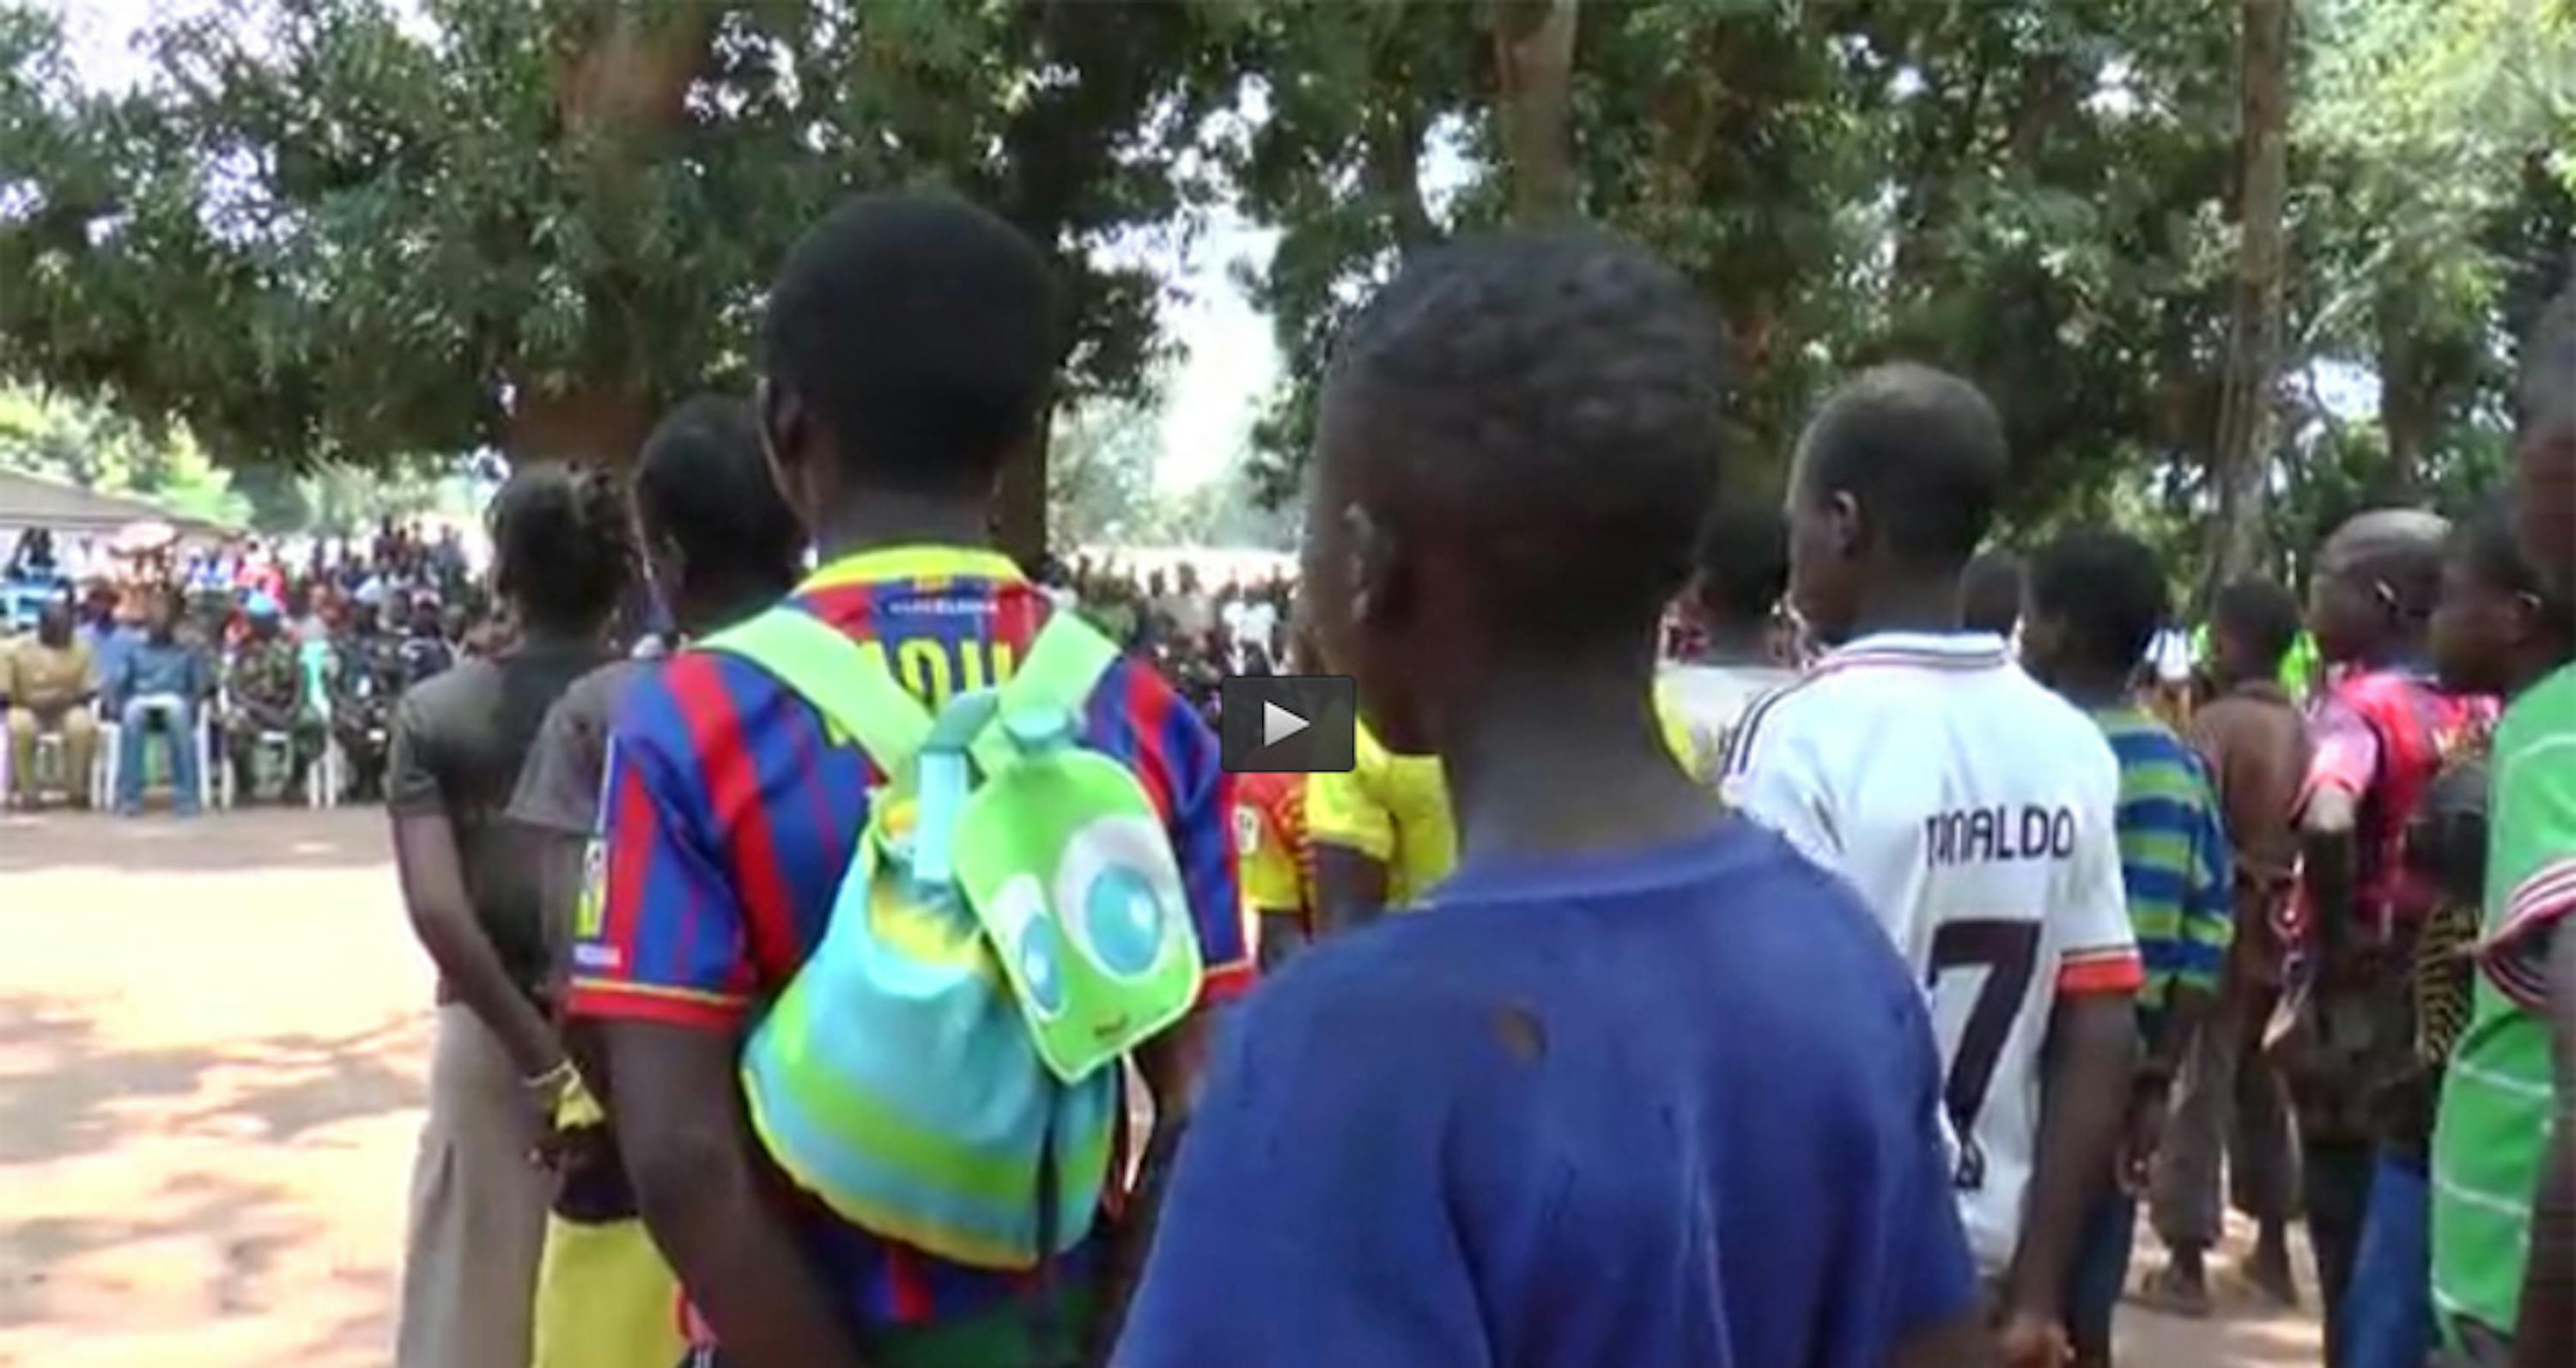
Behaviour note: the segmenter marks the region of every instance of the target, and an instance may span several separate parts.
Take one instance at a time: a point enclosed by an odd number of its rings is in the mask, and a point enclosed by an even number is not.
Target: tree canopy
[[[1402,254],[1467,228],[1580,214],[1644,241],[1703,285],[1732,335],[1734,461],[1752,484],[1775,479],[1800,420],[1837,376],[1880,357],[1925,358],[1975,377],[2005,413],[2016,458],[2011,524],[2114,513],[2197,548],[2231,442],[2252,441],[2277,545],[2360,500],[2467,490],[2495,454],[2512,336],[2565,276],[2576,223],[2576,10],[2528,0],[1592,0],[1487,0],[1471,4],[857,0],[242,0],[145,33],[141,79],[107,90],[79,80],[55,18],[25,0],[0,1],[0,372],[186,430],[225,466],[379,465],[463,450],[621,459],[659,406],[694,388],[745,381],[761,287],[791,236],[848,189],[941,183],[992,205],[1054,252],[1071,306],[1068,401],[1134,405],[1169,371],[1153,260],[1220,202],[1279,235],[1247,283],[1276,326],[1286,377],[1259,428],[1258,484],[1274,500],[1294,482],[1334,332]],[[2249,197],[2240,39],[2260,9],[2289,16],[2280,194]],[[2278,356],[2225,424],[2250,202],[2258,224],[2277,219]],[[1025,542],[1039,482],[1017,478]],[[2377,386],[2373,413],[2325,400]]]
[[[1974,377],[2006,415],[2017,467],[2009,519],[2019,527],[2078,513],[2154,523],[2179,551],[2210,512],[2243,192],[2237,156],[2240,7],[2231,0],[1985,0],[1972,4],[1640,2],[1583,6],[1572,59],[1572,136],[1584,211],[1658,249],[1698,279],[1728,319],[1734,346],[1736,463],[1775,479],[1801,418],[1836,377],[1867,361],[1905,355]],[[2275,541],[2306,545],[2316,524],[2374,499],[2477,488],[2454,467],[2493,459],[2512,336],[2565,277],[2576,241],[2576,10],[2503,1],[2312,0],[2298,7],[2291,61],[2283,382],[2254,397],[2279,411],[2266,463],[2286,494]],[[1509,159],[1499,153],[1498,88],[1473,8],[1351,6],[1331,24],[1279,16],[1261,68],[1273,115],[1240,149],[1237,170],[1253,212],[1281,223],[1283,244],[1263,284],[1292,378],[1265,427],[1277,487],[1303,452],[1312,382],[1335,327],[1402,249],[1506,216]],[[2381,378],[2378,421],[2348,422],[2319,402],[2318,371]],[[1444,161],[1465,174],[1439,201],[1423,193],[1425,168]]]
[[[0,368],[156,421],[182,421],[226,463],[372,463],[491,444],[515,455],[621,460],[661,405],[697,387],[742,382],[760,289],[792,236],[849,188],[941,183],[991,205],[1055,253],[1069,306],[1068,371],[1074,392],[1134,393],[1157,350],[1155,276],[1108,251],[1120,233],[1169,224],[1189,189],[1174,160],[1197,121],[1190,72],[1211,58],[1188,11],[1162,6],[756,3],[736,5],[484,0],[304,0],[207,12],[143,35],[149,75],[129,90],[100,91],[78,81],[53,16],[19,4],[0,15],[0,350]]]

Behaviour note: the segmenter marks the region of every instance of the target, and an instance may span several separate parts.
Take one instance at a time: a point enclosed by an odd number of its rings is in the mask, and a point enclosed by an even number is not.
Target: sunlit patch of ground
[[[63,1368],[373,1367],[388,1362],[405,1178],[417,1128],[429,1021],[429,974],[405,932],[393,893],[381,812],[257,812],[194,821],[0,817],[0,1290],[0,1362]]]

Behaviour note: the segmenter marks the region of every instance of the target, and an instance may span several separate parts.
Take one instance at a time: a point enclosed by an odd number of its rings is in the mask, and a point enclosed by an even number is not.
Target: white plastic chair
[[[121,750],[124,740],[121,719],[102,703],[95,804],[99,811],[110,811],[114,798],[115,776],[120,772]],[[212,707],[200,705],[195,711],[195,719],[190,740],[194,753],[199,810],[213,810],[221,789],[219,778],[212,766]]]
[[[305,769],[303,798],[308,808],[321,809],[335,805],[339,767],[336,744],[329,737],[327,700],[321,703],[325,743],[321,754]],[[291,767],[294,741],[291,733],[268,728],[258,733],[256,750],[263,756],[275,756],[277,763]],[[244,778],[234,771],[229,744],[218,761],[222,772],[218,793],[220,805],[227,810],[237,807]],[[219,693],[218,710],[230,715],[228,687]]]

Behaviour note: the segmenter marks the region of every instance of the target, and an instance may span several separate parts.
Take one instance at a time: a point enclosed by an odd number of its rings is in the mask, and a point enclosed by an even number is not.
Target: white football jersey
[[[1799,680],[1753,704],[1735,731],[1720,787],[1728,802],[1780,832],[1858,889],[1925,983],[1946,1073],[1945,1108],[1958,1149],[1955,1178],[1971,1243],[1986,1272],[2003,1270],[2016,1247],[2036,1151],[2043,1045],[2059,991],[2134,989],[2139,969],[2124,896],[2116,831],[2118,764],[2094,723],[2013,664],[2005,641],[1991,634],[1880,633],[1832,651]]]

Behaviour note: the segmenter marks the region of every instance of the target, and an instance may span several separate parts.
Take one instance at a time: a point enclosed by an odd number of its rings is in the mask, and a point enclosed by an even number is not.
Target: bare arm
[[[2142,1073],[2146,1078],[2170,1081],[2178,1071],[2194,1037],[2214,1007],[2215,998],[2211,992],[2198,986],[2175,983],[2168,991],[2165,1008],[2153,1039],[2142,1039]]]
[[[2282,815],[2287,805],[2266,811],[2265,804],[2278,801],[2280,794],[2265,791],[2257,761],[2249,746],[2229,746],[2215,703],[2195,713],[2189,724],[2191,746],[2201,758],[2210,777],[2228,833],[2240,842],[2246,833],[2259,831]]]
[[[2312,914],[2322,970],[2330,975],[2342,968],[2339,953],[2353,916],[2357,867],[2356,841],[2357,797],[2343,788],[2321,787],[2310,797],[2301,818],[2302,876]]]
[[[550,1071],[565,1058],[549,1024],[512,977],[471,907],[452,826],[442,813],[397,812],[393,817],[394,845],[403,897],[412,928],[443,978],[467,1008],[496,1035],[523,1078],[535,1079]]]
[[[1315,844],[1317,915],[1320,936],[1364,927],[1384,914],[1388,893],[1388,870],[1385,863],[1345,846],[1320,841]]]
[[[2526,1265],[2514,1345],[2514,1368],[2555,1368],[2576,1361],[2576,929],[2576,922],[2565,918],[2551,931],[2549,1021],[2554,1066],[2556,1113],[2534,1202],[2529,1255]]]
[[[736,1075],[738,1040],[730,1034],[643,1022],[600,1022],[597,1031],[616,1100],[615,1129],[646,1225],[696,1306],[719,1335],[728,1368],[862,1368],[854,1336],[807,1265],[742,1111]]]
[[[2129,1100],[2136,1053],[2136,1021],[2132,999],[2119,993],[2060,996],[2051,1021],[2044,1063],[2041,1118],[2035,1166],[2022,1232],[2006,1280],[2006,1314],[2055,1318],[2088,1209],[2109,1170]]]
[[[1986,1368],[1996,1362],[1993,1339],[1981,1319],[1972,1312],[1954,1320],[1913,1334],[1896,1346],[1891,1361],[1893,1368]]]

